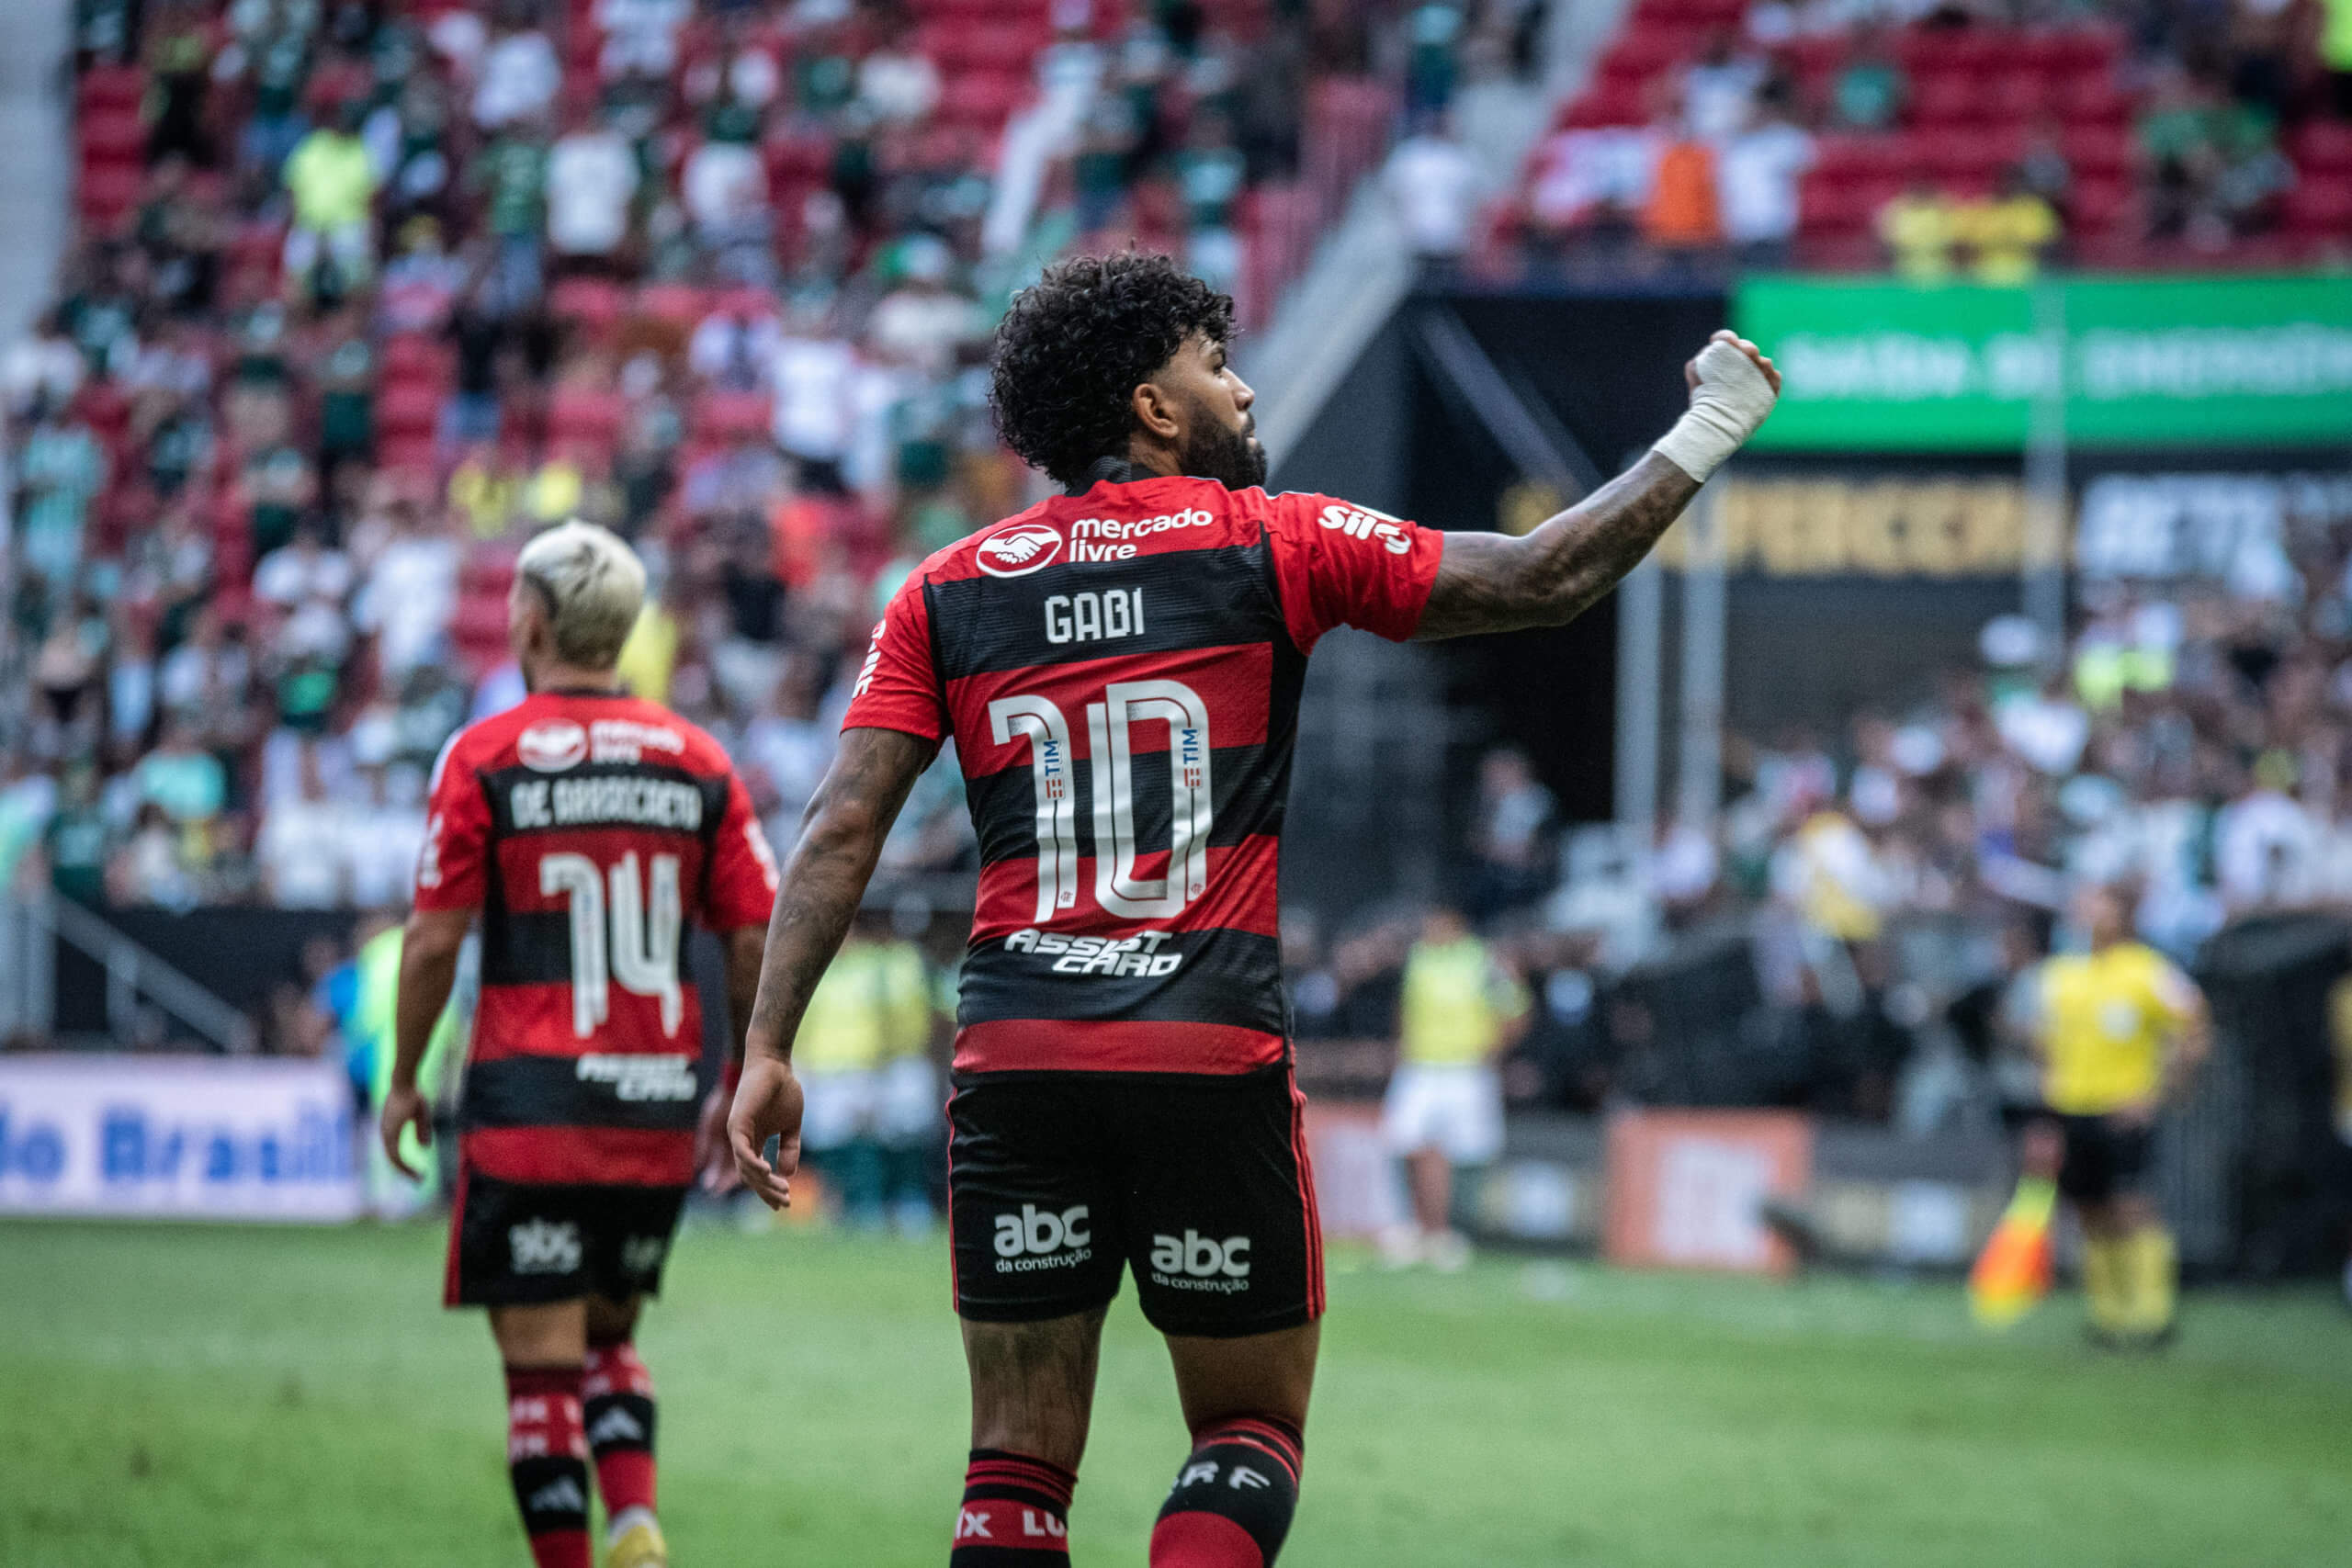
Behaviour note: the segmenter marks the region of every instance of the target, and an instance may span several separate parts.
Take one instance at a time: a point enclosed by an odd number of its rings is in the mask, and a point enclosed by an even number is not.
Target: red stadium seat
[[[136,160],[142,155],[147,135],[146,127],[136,108],[125,109],[109,107],[85,114],[75,125],[76,138],[85,161],[110,162],[124,156]]]
[[[381,379],[385,385],[413,384],[439,388],[447,385],[453,374],[453,355],[447,346],[427,335],[417,333],[402,333],[387,337],[381,347]]]
[[[2305,177],[2352,171],[2352,123],[2314,118],[2306,123],[2290,143],[2294,162]]]
[[[147,77],[144,69],[134,65],[98,65],[83,72],[76,87],[79,114],[86,116],[108,109],[136,111],[144,96]]]
[[[774,407],[765,394],[752,392],[709,391],[697,398],[693,408],[690,430],[696,440],[713,443],[760,437],[768,433]]]
[[[2077,180],[2120,177],[2132,167],[2138,150],[2129,130],[2119,124],[2069,125],[2061,135],[2060,150]]]
[[[638,289],[633,313],[639,318],[690,329],[707,313],[707,302],[702,289],[684,284],[649,284]]]
[[[1029,94],[1029,78],[1015,73],[970,72],[958,74],[944,85],[937,114],[944,121],[997,129]]]
[[[1928,170],[1947,186],[1990,185],[2007,166],[2016,162],[2022,150],[2020,138],[2010,130],[1971,127],[1928,139],[1925,147]]]
[[[575,440],[609,446],[616,444],[628,413],[626,399],[617,391],[602,391],[582,389],[560,389],[551,395],[548,410],[548,438],[551,443]]]
[[[1620,37],[1602,57],[1596,72],[1596,78],[1638,85],[1679,62],[1696,49],[1700,39],[1679,29],[1631,32]]]
[[[601,333],[616,323],[627,311],[627,296],[621,286],[605,278],[576,276],[558,280],[548,291],[548,310],[556,321],[578,323],[593,333]]]
[[[2003,70],[1988,73],[1982,80],[1986,104],[1986,118],[1991,123],[2021,126],[2034,122],[2051,107],[2051,79],[2039,72],[2025,70]]]
[[[2305,239],[2352,240],[2352,177],[2330,176],[2306,180],[2287,195],[2283,219],[2290,232]]]
[[[1913,121],[1925,128],[1980,124],[1991,118],[1985,78],[1971,72],[1946,69],[1915,79],[1909,112]]]
[[[2126,231],[2137,236],[2143,227],[2136,186],[2128,178],[2079,179],[2066,199],[2072,224],[2077,233],[2097,234]]]
[[[2130,96],[2118,86],[2109,70],[2099,67],[2060,80],[2053,88],[2053,103],[2060,116],[2070,124],[2121,124],[2129,119],[2132,107]]]
[[[443,397],[437,387],[404,381],[379,387],[376,411],[378,431],[386,437],[422,436],[429,439],[436,428]]]

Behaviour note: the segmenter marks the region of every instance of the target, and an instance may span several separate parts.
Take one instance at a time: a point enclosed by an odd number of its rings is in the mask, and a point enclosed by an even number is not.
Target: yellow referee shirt
[[[1524,1013],[1529,1004],[1524,989],[1495,965],[1485,944],[1474,936],[1445,943],[1417,942],[1408,960],[1402,987],[1400,1055],[1405,1064],[1432,1066],[1469,1066],[1487,1062],[1501,1044],[1508,1025]]]
[[[2044,1058],[2044,1100],[2053,1111],[2075,1115],[2104,1115],[2154,1095],[2161,1087],[2165,1045],[2196,1014],[2197,994],[2193,984],[2172,964],[2144,943],[2122,942],[2095,953],[2054,956],[2043,963],[2039,987],[2040,1032]]]

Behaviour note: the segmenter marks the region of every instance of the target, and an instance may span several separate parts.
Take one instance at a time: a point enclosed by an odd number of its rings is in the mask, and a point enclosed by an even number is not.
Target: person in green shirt
[[[1530,1011],[1526,989],[1469,927],[1460,910],[1442,905],[1430,910],[1407,959],[1399,1004],[1398,1062],[1383,1105],[1382,1136],[1390,1152],[1406,1162],[1413,1212],[1412,1224],[1395,1227],[1381,1237],[1383,1257],[1395,1267],[1423,1260],[1450,1272],[1467,1262],[1468,1244],[1451,1224],[1453,1168],[1487,1165],[1502,1148],[1502,1088],[1496,1060],[1523,1033]]]
[[[379,183],[374,164],[359,133],[365,106],[355,99],[339,106],[333,121],[305,134],[284,164],[282,181],[290,197],[293,215],[284,248],[284,268],[288,289],[342,297],[372,276],[375,265],[373,208]],[[322,258],[332,264],[334,276],[320,288],[317,275]]]
[[[501,136],[478,154],[468,174],[474,188],[484,197],[484,223],[496,243],[495,292],[503,313],[526,310],[537,301],[543,284],[543,242],[549,151],[544,132],[536,126],[517,126]]]

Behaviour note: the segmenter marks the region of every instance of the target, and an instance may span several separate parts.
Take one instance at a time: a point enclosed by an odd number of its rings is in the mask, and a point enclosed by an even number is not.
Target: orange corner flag
[[[1967,1282],[1971,1312],[1981,1326],[2005,1329],[2022,1318],[2050,1291],[2052,1269],[2051,1227],[2056,1195],[2054,1183],[2046,1179],[2023,1179],[1973,1267]]]

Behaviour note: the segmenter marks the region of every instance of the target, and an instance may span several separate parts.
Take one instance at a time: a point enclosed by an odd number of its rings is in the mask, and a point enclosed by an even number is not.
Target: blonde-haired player
[[[2162,1109],[2180,1093],[2209,1048],[2210,1031],[2204,998],[2191,980],[2162,954],[2131,937],[2127,901],[2112,887],[2094,886],[2077,896],[2074,916],[2088,940],[2088,951],[2050,957],[2034,972],[2028,1010],[2031,1042],[2041,1069],[2043,1104],[2050,1114],[2029,1125],[2024,1146],[2027,1174],[2052,1178],[2080,1220],[2085,1237],[2084,1282],[2093,1336],[2106,1344],[2151,1347],[2167,1340],[2175,1325],[2177,1265],[2175,1243],[2146,1188],[2154,1126]]]

